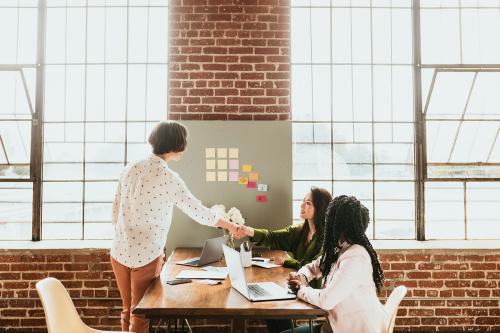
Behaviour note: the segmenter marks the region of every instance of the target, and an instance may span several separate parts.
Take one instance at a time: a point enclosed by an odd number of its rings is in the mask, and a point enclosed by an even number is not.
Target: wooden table
[[[188,269],[198,270],[199,268],[178,265],[174,263],[180,260],[199,256],[201,248],[177,248],[174,252],[169,261],[165,263],[160,278],[154,282],[133,312],[135,314],[142,314],[151,319],[205,318],[250,319],[309,319],[311,324],[312,319],[326,315],[325,311],[314,306],[299,300],[290,300],[255,302],[250,302],[230,285],[229,277],[222,281],[222,284],[211,286],[197,282],[175,285],[167,285],[166,281],[173,280],[180,271]],[[247,282],[254,282],[271,281],[287,288],[286,278],[292,270],[282,267],[267,269],[256,267],[245,268]],[[279,251],[259,250],[263,257],[283,257],[286,253]],[[225,266],[223,260],[209,265],[215,266]],[[152,332],[152,320],[150,320],[150,332]]]

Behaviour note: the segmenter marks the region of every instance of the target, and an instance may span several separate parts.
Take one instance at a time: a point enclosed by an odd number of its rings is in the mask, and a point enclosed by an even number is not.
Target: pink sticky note
[[[250,181],[247,183],[247,188],[256,188],[256,182]]]
[[[229,181],[238,181],[239,177],[239,172],[237,171],[230,171],[229,174]]]
[[[229,160],[229,169],[234,170],[238,170],[239,168],[239,160]]]
[[[259,202],[264,203],[262,202],[267,202],[267,196],[265,195],[257,195],[256,197],[256,201]]]

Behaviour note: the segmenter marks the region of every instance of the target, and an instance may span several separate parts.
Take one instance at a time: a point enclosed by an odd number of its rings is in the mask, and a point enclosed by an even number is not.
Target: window
[[[500,28],[500,3],[491,1],[427,1],[421,1],[422,63],[422,98],[426,153],[425,204],[425,233],[427,239],[447,238],[452,239],[500,239],[500,221],[494,207],[500,207],[500,98],[498,91],[500,80],[500,44],[496,35]]]
[[[41,239],[105,239],[111,237],[110,214],[117,180],[124,165],[147,154],[146,139],[152,126],[160,120],[166,119],[168,82],[168,0],[107,1],[103,0],[74,1],[48,0],[42,9],[43,2],[20,0],[16,1],[3,1],[0,5],[1,45],[8,45],[13,49],[2,53],[1,63],[27,64],[33,73],[37,63],[43,64],[44,80],[35,86],[34,74],[27,74],[25,68],[11,67],[17,71],[0,71],[0,85],[4,72],[9,75],[4,84],[8,86],[7,107],[2,107],[11,115],[1,122],[0,161],[0,205],[7,206],[7,221],[0,221],[6,233],[0,232],[1,239],[31,239],[32,200],[41,200],[42,218]],[[43,192],[41,196],[33,195],[34,178],[29,179],[29,166],[35,163],[30,157],[31,120],[27,92],[44,92],[43,104],[34,112],[43,112]],[[45,35],[39,38],[38,43],[44,43],[44,52],[37,55],[37,21],[47,28]],[[17,40],[13,40],[11,31],[18,31]],[[17,182],[6,182],[14,177]],[[23,89],[24,80],[29,89]],[[17,195],[11,195],[13,187]],[[12,227],[14,223],[23,227]]]
[[[500,98],[497,92],[500,81],[500,46],[495,35],[500,29],[500,6],[498,2],[488,1],[382,0],[332,1],[294,0],[291,8],[292,108],[294,151],[294,216],[297,221],[300,201],[311,185],[324,186],[335,194],[354,194],[370,209],[372,222],[367,234],[374,239],[466,239],[500,238],[500,222],[493,208],[500,205],[500,137]],[[415,142],[425,142],[422,155],[415,151]],[[420,171],[423,176],[420,184],[417,175]],[[412,20],[414,13],[420,22]],[[421,222],[417,217],[424,212]],[[420,27],[420,36],[414,32]]]
[[[373,6],[367,1],[292,1],[291,16],[292,30],[291,34],[293,147],[293,166],[295,219],[299,218],[299,207],[301,199],[312,185],[324,187],[332,191],[334,195],[343,194],[356,195],[370,210],[372,222],[368,234],[373,239],[411,239],[415,237],[414,114],[413,102],[412,23],[411,1],[373,1]]]

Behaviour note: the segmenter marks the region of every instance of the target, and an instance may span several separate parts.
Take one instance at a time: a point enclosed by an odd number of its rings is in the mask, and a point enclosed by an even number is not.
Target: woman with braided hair
[[[288,281],[290,289],[296,292],[298,297],[303,300],[328,311],[327,323],[314,327],[314,332],[355,333],[384,333],[388,316],[378,298],[376,292],[382,288],[384,276],[377,255],[365,233],[369,222],[369,211],[355,197],[342,195],[335,198],[331,201],[328,207],[324,229],[323,246],[323,255],[311,263],[303,267],[296,273],[290,273]],[[319,289],[311,289],[306,282],[319,277],[323,277],[323,287]],[[300,327],[295,332],[307,331],[308,327]]]

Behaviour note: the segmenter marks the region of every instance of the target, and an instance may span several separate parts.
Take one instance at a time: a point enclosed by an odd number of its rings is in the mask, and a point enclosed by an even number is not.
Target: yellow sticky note
[[[239,155],[239,149],[237,148],[229,148],[229,158],[233,159],[237,159]]]
[[[217,157],[220,158],[227,158],[227,148],[217,148]]]
[[[227,168],[227,160],[218,160],[217,163],[218,161],[217,165],[218,163],[218,169],[221,170],[226,170]]]
[[[215,171],[207,171],[206,174],[206,181],[208,182],[212,182],[216,181],[216,175]]]
[[[250,165],[242,165],[242,171],[245,172],[251,172],[252,170],[252,166]]]
[[[208,158],[215,158],[215,148],[206,148],[205,151],[205,157]]]
[[[258,173],[254,172],[251,172],[249,175],[249,179],[250,181],[254,181],[258,180],[259,176],[258,177]]]
[[[239,177],[239,184],[245,185],[248,184],[248,178],[244,177]]]
[[[227,181],[227,172],[225,171],[219,171],[218,174],[218,181]]]
[[[215,165],[215,160],[206,160],[206,169],[209,170],[215,169],[216,163]]]

